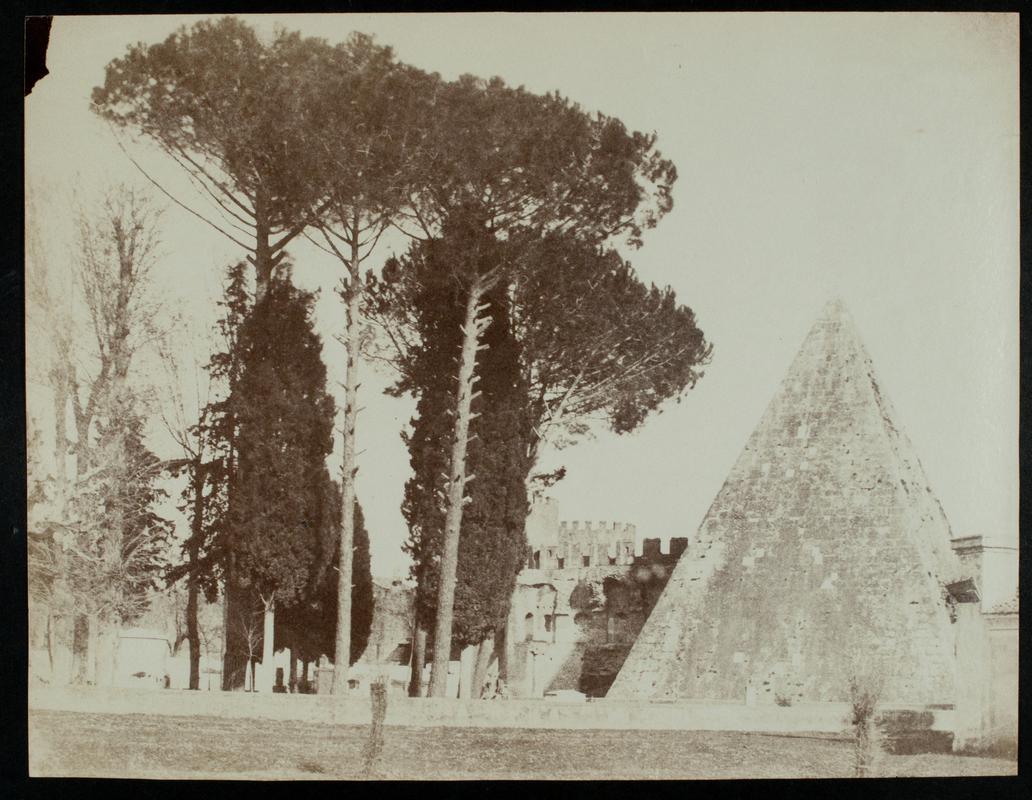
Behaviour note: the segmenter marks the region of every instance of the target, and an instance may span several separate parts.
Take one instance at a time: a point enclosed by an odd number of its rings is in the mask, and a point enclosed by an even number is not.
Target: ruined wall
[[[515,696],[540,696],[548,691],[571,689],[593,696],[604,696],[659,596],[680,553],[684,550],[686,539],[673,538],[665,551],[657,539],[646,539],[636,554],[633,525],[562,523],[554,531],[550,542],[541,537],[531,556],[532,562],[547,565],[543,568],[528,567],[519,575],[511,606],[506,635],[508,642],[507,683]]]
[[[705,698],[760,702],[838,701],[846,699],[850,672],[884,680],[883,699],[906,703],[951,702],[953,697],[952,637],[942,583],[955,577],[957,563],[951,551],[949,525],[875,378],[872,366],[843,306],[832,303],[815,325],[700,526],[608,695],[617,698]]]
[[[395,579],[387,585],[375,580],[373,584],[373,614],[369,636],[366,648],[358,660],[359,663],[379,664],[388,662],[399,663],[409,663],[414,609],[414,589]]]

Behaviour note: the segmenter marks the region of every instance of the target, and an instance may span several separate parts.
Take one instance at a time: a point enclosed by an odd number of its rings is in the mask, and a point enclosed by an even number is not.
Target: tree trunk
[[[222,669],[221,680],[221,690],[226,691],[230,690],[229,679],[229,646],[230,642],[229,585],[229,566],[227,562],[226,568],[227,574],[223,582],[222,628],[222,650],[221,665]]]
[[[228,691],[244,688],[251,654],[242,620],[249,618],[252,599],[248,593],[240,590],[234,583],[236,557],[234,552],[230,550],[227,567],[227,573],[224,583],[224,622],[223,689]]]
[[[86,683],[86,666],[88,621],[85,614],[73,612],[71,618],[71,682],[76,685],[82,685]]]
[[[86,684],[88,668],[88,636],[89,620],[78,604],[80,597],[71,597],[73,605],[71,612],[72,636],[71,648],[72,652],[71,679],[74,684]],[[76,487],[86,474],[90,466],[91,446],[89,440],[89,430],[92,419],[82,419],[76,414],[76,442],[74,450],[75,460],[75,482],[72,486]]]
[[[357,388],[358,346],[360,331],[360,300],[362,291],[358,243],[358,221],[356,217],[352,242],[351,261],[348,265],[349,277],[346,295],[346,327],[344,340],[347,351],[343,440],[342,498],[336,641],[332,694],[344,694],[347,688],[351,654],[352,578],[353,570],[356,460],[355,433],[357,413]]]
[[[463,342],[460,356],[448,490],[440,573],[432,666],[429,690],[430,697],[444,697],[447,692],[447,677],[451,646],[458,549],[465,494],[466,474],[466,457],[472,402],[475,364],[480,336],[489,323],[489,318],[478,319],[479,303],[485,288],[479,280],[472,285],[467,299],[463,329]]]
[[[297,661],[293,647],[288,649],[289,661],[289,682],[288,687],[290,693],[295,693],[297,690],[298,679],[297,668]]]
[[[187,618],[187,637],[189,645],[190,663],[189,690],[199,690],[200,676],[200,640],[198,620],[198,590],[196,576],[192,574],[188,576],[188,590],[186,614]]]
[[[113,623],[105,623],[102,631],[98,629],[96,649],[96,668],[95,685],[100,686],[113,686],[117,666],[118,648],[118,626]]]
[[[55,492],[54,500],[58,519],[67,520],[67,502],[69,491],[69,479],[67,467],[67,457],[70,444],[67,434],[67,417],[69,400],[71,391],[68,370],[71,363],[67,340],[64,334],[58,334],[57,341],[59,354],[56,364],[51,373],[54,389],[55,442],[54,447],[55,471],[53,485]],[[47,646],[52,686],[58,684],[55,661],[57,615],[54,608],[59,608],[59,598],[68,596],[64,577],[59,569],[53,578],[47,612]],[[51,538],[47,545],[54,558],[58,559],[56,543]]]
[[[255,268],[256,281],[255,288],[255,304],[259,303],[266,295],[275,264],[270,244],[271,228],[264,191],[260,189],[256,191],[254,202],[255,234],[256,241],[254,255],[247,258]]]
[[[511,607],[505,623],[497,628],[494,645],[498,658],[498,678],[507,684],[509,680],[510,665],[512,658],[512,633],[511,629],[512,623],[513,611]]]
[[[72,636],[71,641],[71,683],[81,685],[88,683],[88,666],[89,655],[88,640],[89,620],[85,614],[72,610],[71,617]]]
[[[55,459],[55,479],[54,484],[56,491],[55,504],[62,520],[65,516],[69,480],[67,468],[67,457],[70,443],[67,434],[67,415],[71,389],[68,372],[71,362],[68,342],[63,334],[57,336],[58,358],[57,363],[50,373],[54,389],[53,402],[55,425],[54,455]]]
[[[86,616],[86,625],[85,678],[86,685],[96,685],[97,678],[98,636],[99,618],[97,614],[91,613]]]
[[[472,687],[474,699],[479,699],[482,695],[488,668],[494,649],[494,635],[491,634],[481,642],[478,648],[473,677]]]
[[[422,676],[425,664],[425,658],[427,631],[417,623],[413,637],[411,660],[411,675],[408,690],[409,697],[422,697]]]
[[[51,685],[56,685],[55,656],[55,617],[52,608],[48,608],[46,623],[46,643],[49,667]]]
[[[189,690],[199,690],[200,676],[200,640],[198,614],[199,597],[198,574],[197,576],[200,543],[203,530],[203,495],[204,475],[199,453],[194,464],[194,485],[192,533],[188,549],[189,569],[187,576],[187,591],[186,622],[190,656]]]
[[[261,598],[264,605],[264,618],[262,660],[262,680],[263,688],[267,688],[271,692],[275,681],[274,658],[274,634],[275,604],[274,597],[267,599]]]
[[[243,688],[246,680],[247,661],[243,658],[242,649],[238,651],[239,640],[235,638],[233,621],[240,618],[241,614],[237,607],[237,592],[235,587],[236,569],[235,539],[232,524],[224,532],[224,549],[223,616],[222,690],[227,691]],[[229,420],[225,478],[226,500],[226,510],[231,520],[235,507],[236,460],[235,437],[237,420],[233,417]],[[228,375],[228,384],[229,397],[235,391],[240,367],[238,358],[234,355]]]

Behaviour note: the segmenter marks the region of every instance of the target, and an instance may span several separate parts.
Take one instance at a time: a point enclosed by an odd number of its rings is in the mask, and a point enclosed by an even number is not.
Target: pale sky
[[[988,14],[762,14],[243,15],[262,33],[277,24],[336,42],[359,29],[394,47],[401,60],[451,79],[465,72],[501,78],[536,92],[556,90],[584,107],[619,117],[632,129],[658,133],[658,146],[678,168],[673,210],[630,257],[643,280],[672,286],[714,344],[714,359],[696,389],[630,436],[605,435],[543,458],[542,468],[565,464],[568,476],[552,490],[563,519],[633,522],[640,537],[692,536],[825,301],[839,295],[850,309],[884,386],[957,535],[979,534],[1017,540],[1018,457],[1018,16]],[[115,180],[145,183],[87,107],[92,87],[102,82],[104,66],[133,42],[156,42],[196,16],[120,16],[55,18],[45,77],[26,101],[26,175],[47,193],[45,232],[52,269],[68,268],[66,197],[73,187],[86,195]],[[408,568],[399,547],[407,532],[399,508],[409,463],[399,436],[415,405],[380,394],[389,379],[363,364],[358,491],[371,533],[374,574],[388,575]],[[236,247],[187,213],[171,206],[165,218],[160,282],[169,304],[202,332],[212,324],[224,266],[241,256]],[[335,263],[304,242],[294,248],[298,284],[323,289],[316,316],[334,389],[342,374],[342,349],[331,337],[342,328]],[[203,203],[157,155],[135,151],[183,199],[201,208]],[[405,243],[385,242],[373,267]]]

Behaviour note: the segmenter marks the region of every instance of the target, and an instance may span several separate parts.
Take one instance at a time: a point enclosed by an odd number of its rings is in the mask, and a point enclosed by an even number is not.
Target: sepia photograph
[[[25,81],[25,337],[29,776],[42,777],[246,780],[650,780],[995,776],[1018,775],[1019,53],[1018,13],[502,13],[62,16],[25,20],[42,59]]]

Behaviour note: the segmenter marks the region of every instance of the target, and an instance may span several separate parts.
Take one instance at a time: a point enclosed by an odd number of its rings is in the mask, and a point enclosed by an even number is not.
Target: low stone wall
[[[424,727],[488,727],[565,729],[656,730],[713,730],[753,732],[846,734],[848,709],[845,703],[750,706],[717,702],[644,703],[608,701],[571,703],[529,699],[460,701],[453,699],[390,697],[385,724]],[[369,696],[333,696],[167,690],[50,687],[29,690],[29,709],[94,713],[145,714],[291,720],[325,724],[366,725],[372,720]],[[931,729],[952,730],[952,710],[932,710]]]

